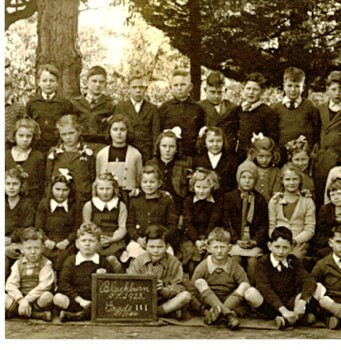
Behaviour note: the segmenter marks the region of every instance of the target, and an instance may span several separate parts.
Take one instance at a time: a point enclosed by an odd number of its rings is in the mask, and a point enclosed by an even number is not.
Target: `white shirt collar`
[[[251,104],[246,101],[242,102],[241,106],[243,111],[251,111],[255,109],[263,103],[261,100],[258,101],[250,105]]]
[[[212,257],[212,255],[209,255],[207,258],[207,267],[209,274],[213,274],[213,272],[217,269],[221,269],[225,271],[227,273],[229,273],[230,267],[230,261],[229,257],[224,265],[217,265],[213,262]]]
[[[218,105],[214,105],[214,107],[217,113],[220,114],[221,110],[221,104],[216,104]]]
[[[131,101],[134,107],[136,112],[138,113],[140,110],[144,100],[143,99],[139,102],[135,101],[134,99],[130,98]]]
[[[43,92],[42,91],[42,96],[44,99],[45,100],[49,100],[53,99],[53,98],[56,94],[57,93],[47,94]]]
[[[68,212],[68,200],[66,199],[62,202],[60,203],[55,200],[56,199],[51,198],[50,201],[50,207],[52,214],[56,209],[58,207],[63,207],[66,212]]]
[[[212,195],[213,194],[209,195],[209,197],[205,199],[207,202],[215,203],[215,201]],[[193,198],[193,203],[195,203],[201,200],[202,199],[198,198],[195,194]]]
[[[335,255],[337,254],[333,253],[332,255],[333,259],[337,266],[341,269],[341,258]]]
[[[215,169],[217,166],[221,158],[222,154],[222,152],[219,153],[215,155],[208,151],[208,156],[213,169]]]
[[[79,251],[76,255],[75,264],[75,266],[79,265],[84,262],[87,261],[91,261],[96,264],[98,265],[100,261],[100,257],[98,253],[95,253],[91,258],[87,258],[83,256]]]
[[[18,152],[15,147],[12,147],[11,152],[12,158],[13,156],[14,161],[18,162],[25,161],[27,160],[29,155],[30,155],[32,149],[31,148],[29,149],[25,152]]]
[[[270,255],[270,260],[272,264],[272,265],[274,268],[279,269],[279,267],[280,261],[279,261],[274,257],[272,253]],[[287,260],[287,259],[284,260],[280,262],[287,268],[289,267]]]
[[[92,201],[94,205],[98,210],[103,211],[106,205],[108,209],[110,212],[113,208],[117,208],[119,198],[116,196],[109,201],[107,202],[102,201],[99,197],[93,197]]]
[[[284,105],[288,108],[289,108],[290,104],[292,101],[286,96],[284,96],[282,103]],[[302,98],[300,95],[294,102],[293,100],[294,104],[295,109],[296,108],[301,104],[303,99]]]
[[[330,101],[329,102],[329,109],[334,112],[335,112],[335,113],[340,111],[341,109],[341,103],[335,104],[334,102]]]

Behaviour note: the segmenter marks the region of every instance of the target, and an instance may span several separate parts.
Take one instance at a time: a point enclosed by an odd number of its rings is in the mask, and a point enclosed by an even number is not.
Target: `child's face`
[[[93,75],[89,77],[87,81],[87,90],[91,95],[96,97],[100,96],[103,92],[106,86],[106,78],[102,75]]]
[[[341,87],[339,83],[336,82],[329,85],[326,92],[327,92],[328,97],[333,103],[338,104],[341,102]]]
[[[98,239],[94,236],[88,233],[85,233],[76,239],[76,246],[83,257],[92,257],[97,251],[99,247],[99,243]]]
[[[256,160],[258,165],[262,168],[268,168],[271,164],[273,157],[273,156],[272,152],[267,150],[262,149],[258,151],[257,150]]]
[[[145,79],[141,78],[142,79],[135,79],[130,82],[129,88],[129,92],[131,97],[134,101],[138,102],[142,101],[145,95],[147,88],[147,83]]]
[[[262,89],[258,83],[253,81],[247,81],[245,85],[243,91],[243,97],[245,101],[251,104],[258,102],[260,99],[263,91],[262,90]]]
[[[309,165],[310,158],[306,151],[302,150],[302,151],[295,153],[292,157],[292,163],[298,166],[303,173],[308,167]]]
[[[192,89],[192,84],[190,78],[191,77],[180,76],[180,75],[172,78],[171,85],[171,92],[174,97],[179,100],[186,99],[189,95]]]
[[[333,237],[329,239],[329,246],[330,246],[337,257],[341,258],[341,233],[339,232],[335,232]]]
[[[294,171],[290,170],[286,170],[283,176],[282,181],[285,192],[291,193],[295,193],[299,190],[300,182],[301,182],[300,179],[299,175]]]
[[[222,150],[223,146],[223,137],[220,135],[218,135],[213,132],[209,131],[206,136],[205,143],[206,146],[208,151],[215,155],[219,154]]]
[[[5,181],[5,192],[6,194],[9,198],[13,198],[19,195],[20,194],[21,186],[22,185],[20,180],[17,178],[6,176]]]
[[[55,200],[59,203],[61,203],[65,201],[68,197],[70,193],[70,189],[66,183],[62,182],[56,182],[52,187],[52,195]]]
[[[329,192],[329,196],[332,203],[337,207],[341,207],[341,189],[339,189]]]
[[[250,191],[254,188],[255,184],[255,179],[252,173],[248,171],[244,171],[241,175],[239,181],[239,188],[244,191]]]
[[[58,128],[60,137],[62,139],[63,143],[65,146],[70,148],[74,147],[78,144],[81,133],[75,127],[71,125],[66,125]]]
[[[21,243],[21,250],[23,254],[28,261],[32,263],[38,262],[42,254],[43,246],[42,242],[40,239],[36,240],[30,239]]]
[[[123,122],[116,122],[112,124],[110,130],[110,134],[112,141],[113,146],[122,147],[126,145],[127,135],[128,132],[126,124]]]
[[[271,252],[275,258],[279,261],[281,261],[285,260],[290,253],[292,248],[292,246],[288,240],[286,240],[281,237],[279,237],[276,241],[270,242],[268,243],[268,247]]]
[[[153,196],[157,193],[159,188],[160,188],[160,182],[155,174],[151,173],[145,173],[142,175],[141,184],[140,182],[141,189],[147,197],[149,196]]]
[[[194,190],[195,194],[200,200],[204,200],[208,198],[211,194],[211,193],[213,186],[210,182],[207,178],[203,180],[197,180],[194,185]]]
[[[38,80],[38,85],[43,93],[47,94],[51,94],[56,92],[58,87],[58,82],[56,76],[55,76],[47,71],[42,71],[42,72]]]
[[[216,87],[207,85],[206,90],[205,88],[206,96],[207,100],[213,104],[214,105],[218,105],[221,103],[223,96],[224,91],[224,87],[223,86],[219,87]]]
[[[161,160],[163,160],[165,162],[170,162],[174,157],[177,150],[177,142],[175,138],[167,137],[163,137],[160,142],[160,143],[159,147]]]
[[[209,243],[208,249],[209,251],[212,255],[213,262],[218,263],[223,263],[225,262],[229,252],[231,248],[231,245],[225,242],[217,241],[218,240],[214,240]]]
[[[114,187],[111,181],[107,180],[98,180],[98,183],[96,187],[97,195],[102,201],[107,202],[111,200],[113,198],[114,194]]]
[[[289,79],[286,79],[283,84],[283,89],[285,94],[289,100],[293,101],[300,97],[304,90],[304,81],[299,81],[301,82],[295,81],[293,81]]]
[[[15,138],[16,146],[20,149],[24,151],[28,150],[30,147],[33,139],[34,133],[32,129],[30,128],[23,127],[19,127],[15,134]]]
[[[153,262],[156,262],[161,260],[166,254],[167,245],[166,244],[162,239],[148,239],[146,245],[146,250],[149,254]]]

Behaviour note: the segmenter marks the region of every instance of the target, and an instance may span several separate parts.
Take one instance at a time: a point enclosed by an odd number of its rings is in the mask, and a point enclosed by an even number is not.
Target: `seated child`
[[[191,281],[195,288],[196,292],[194,297],[192,303],[194,309],[200,309],[205,308],[205,317],[204,322],[209,325],[218,322],[221,317],[224,319],[228,328],[233,329],[237,328],[239,324],[235,311],[245,298],[252,306],[256,305],[261,296],[255,288],[251,287],[244,269],[237,263],[228,256],[229,250],[231,249],[230,238],[230,233],[221,228],[216,227],[209,233],[207,242],[210,255],[195,268]]]
[[[157,277],[158,306],[157,311],[157,315],[161,317],[181,309],[191,301],[191,295],[185,288],[183,284],[183,271],[180,261],[175,257],[166,252],[169,237],[167,228],[160,225],[150,225],[146,230],[146,252],[139,256],[130,263],[127,273],[133,275],[153,275]]]
[[[258,261],[255,272],[255,285],[261,294],[263,298],[255,308],[256,312],[267,319],[275,319],[275,324],[279,329],[289,325],[294,325],[298,320],[302,319],[307,323],[313,321],[309,313],[306,314],[307,305],[314,294],[316,287],[316,280],[307,272],[302,264],[291,252],[293,245],[293,237],[292,232],[287,228],[282,226],[276,228],[272,233],[268,246],[270,253],[265,255]]]
[[[46,258],[42,255],[43,247],[43,241],[41,232],[33,227],[24,228],[21,234],[21,239],[20,248],[23,256],[15,262],[11,269],[11,273],[6,282],[5,288],[6,292],[5,297],[6,319],[18,316],[26,318],[32,318],[41,319],[47,321],[51,321],[51,311],[49,310],[52,305],[53,297],[52,291],[54,284],[54,274],[51,261]]]
[[[327,327],[331,329],[335,329],[338,327],[341,317],[341,226],[339,226],[330,233],[328,243],[332,250],[330,254],[318,261],[313,269],[312,274],[322,286],[321,293],[316,296],[320,306],[323,310],[322,314],[326,321]]]
[[[116,269],[114,269],[111,263],[104,257],[100,256],[97,252],[100,246],[101,230],[96,224],[89,222],[81,225],[77,232],[76,246],[78,250],[77,254],[69,256],[65,261],[63,265],[60,279],[58,283],[58,289],[53,299],[54,305],[61,309],[60,318],[60,322],[71,321],[77,321],[90,319],[91,313],[91,286],[92,274],[97,273],[122,273],[121,266]]]
[[[224,197],[223,214],[223,220],[224,228],[231,233],[231,241],[232,247],[229,253],[235,261],[243,265],[247,263],[247,274],[252,286],[254,283],[254,273],[257,260],[266,250],[266,243],[268,235],[268,212],[265,198],[254,189],[258,177],[257,166],[252,162],[246,159],[238,168],[236,176],[238,188],[231,192],[227,192]]]

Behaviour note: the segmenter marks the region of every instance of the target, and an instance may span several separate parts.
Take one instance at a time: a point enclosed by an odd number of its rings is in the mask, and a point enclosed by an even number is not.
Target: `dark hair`
[[[341,178],[339,177],[335,178],[334,178],[329,185],[327,189],[327,193],[328,197],[330,197],[330,193],[334,191],[339,190],[341,189]]]
[[[64,183],[67,185],[70,190],[69,197],[68,195],[68,200],[69,202],[73,202],[75,198],[75,194],[74,181],[72,175],[69,171],[69,169],[66,169],[66,174],[65,174],[61,172],[58,174],[52,177],[51,184],[50,196],[48,197],[52,198],[52,189],[53,187],[57,182]],[[63,169],[59,169],[60,172]]]
[[[139,183],[141,183],[143,175],[146,174],[154,174],[157,178],[160,184],[160,188],[162,186],[163,182],[162,178],[162,174],[159,168],[156,164],[148,163],[142,168],[142,170],[139,176]]]
[[[285,69],[283,76],[283,81],[290,80],[294,82],[300,82],[305,81],[306,76],[303,70],[299,68],[295,67],[287,67],[289,68]]]
[[[115,114],[111,116],[110,116],[107,121],[108,128],[107,129],[107,141],[110,145],[112,142],[111,136],[110,134],[110,130],[113,124],[116,123],[123,122],[125,125],[127,129],[127,138],[126,143],[129,144],[130,142],[130,136],[132,133],[132,129],[131,124],[129,119],[126,115],[122,114]]]
[[[266,84],[266,80],[263,74],[262,74],[258,72],[252,72],[246,76],[244,80],[244,84],[245,84],[250,81],[255,82],[259,85],[261,89],[264,89]]]
[[[190,80],[191,78],[191,76],[189,71],[184,69],[178,69],[180,68],[176,69],[171,73],[171,79],[177,76],[188,77]]]
[[[26,196],[28,193],[27,185],[28,186],[27,182],[29,175],[27,172],[26,173],[22,167],[23,166],[18,165],[17,166],[6,171],[5,172],[5,181],[7,176],[10,177],[18,179],[21,183],[20,193],[19,191],[20,196]]]
[[[15,144],[15,137],[18,130],[21,127],[29,129],[32,129],[33,133],[32,144],[30,145],[33,145],[38,141],[40,140],[41,131],[38,123],[27,115],[26,115],[16,121],[14,127],[12,127],[11,132],[8,138],[10,142]]]
[[[341,84],[341,71],[332,71],[328,76],[326,81],[326,85],[327,87],[334,83],[336,83]]]
[[[99,242],[102,234],[102,232],[101,228],[94,223],[92,222],[88,222],[86,223],[82,223],[80,227],[77,231],[77,238],[79,238],[84,235],[87,234],[89,234],[93,236],[94,236]]]
[[[221,72],[217,71],[213,71],[207,76],[206,83],[208,86],[217,88],[222,87],[225,85],[225,78],[223,74]]]
[[[149,225],[146,229],[145,233],[146,241],[147,242],[149,241],[147,240],[159,239],[163,240],[166,244],[168,243],[169,231],[167,228],[161,225]]]
[[[22,229],[20,233],[20,241],[23,242],[27,241],[28,240],[41,240],[39,241],[43,242],[43,230],[35,228],[36,227],[30,226],[32,227],[27,227]]]
[[[293,242],[293,238],[292,231],[286,227],[282,226],[279,226],[274,229],[270,237],[270,242],[273,242],[280,238],[281,238],[290,242],[291,245]]]
[[[59,72],[57,68],[54,65],[50,64],[45,64],[39,67],[37,76],[38,78],[39,79],[41,75],[44,71],[46,71],[51,74],[55,76],[58,80],[59,76]]]
[[[89,69],[86,77],[87,77],[88,80],[91,76],[96,75],[103,75],[107,80],[107,74],[106,70],[102,67],[97,65],[98,66],[94,66]]]
[[[169,130],[167,130],[160,133],[155,143],[153,153],[154,157],[158,158],[159,159],[161,158],[160,149],[160,144],[163,138],[168,137],[168,138],[172,138],[176,140],[176,145],[177,149],[175,155],[174,154],[174,159],[179,158],[182,156],[182,144],[181,139],[178,139],[173,131]]]
[[[197,138],[196,144],[196,148],[199,155],[205,154],[207,151],[206,142],[206,138],[208,133],[211,132],[217,135],[217,136],[221,136],[223,140],[223,143],[222,152],[224,152],[227,144],[224,132],[223,131],[220,127],[214,126],[207,126],[202,136]]]

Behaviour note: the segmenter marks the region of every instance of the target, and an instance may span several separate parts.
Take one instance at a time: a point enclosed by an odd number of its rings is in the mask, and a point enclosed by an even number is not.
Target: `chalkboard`
[[[157,300],[156,277],[147,275],[108,274],[92,274],[92,309],[91,320],[94,322],[98,321],[105,322],[110,322],[155,321],[157,318]]]

